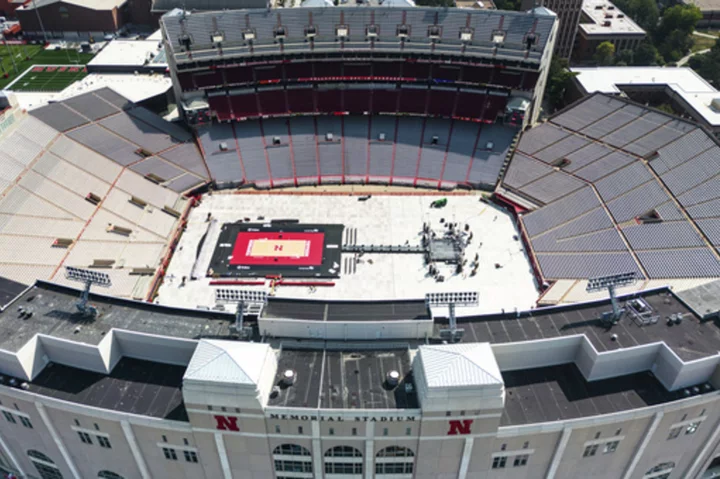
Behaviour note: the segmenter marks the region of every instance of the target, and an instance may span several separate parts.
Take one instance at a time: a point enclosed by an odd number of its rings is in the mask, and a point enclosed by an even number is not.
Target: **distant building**
[[[599,92],[610,94],[627,96],[638,102],[654,105],[666,103],[685,116],[689,117],[712,131],[716,136],[720,136],[720,92],[710,85],[693,70],[689,68],[637,67],[599,67],[597,68],[574,68],[570,70],[578,75],[574,78],[576,96],[584,96]]]
[[[604,42],[610,42],[615,45],[616,52],[636,49],[647,36],[645,31],[615,6],[606,0],[586,0],[583,2],[582,13],[576,43],[573,52],[573,60],[579,62],[592,61],[598,45]]]
[[[703,16],[701,20],[698,23],[697,27],[716,27],[720,25],[720,0],[683,0],[682,3],[695,5],[699,8]]]
[[[563,58],[569,58],[573,48],[582,10],[583,0],[523,0],[522,5],[522,10],[529,10],[536,6],[546,8],[557,14],[559,19],[558,36],[555,44],[554,55]]]
[[[269,0],[175,0],[152,0],[152,12],[155,14],[161,14],[172,10],[176,8],[182,8],[188,11],[205,11],[246,9],[251,8],[266,8],[270,4]]]
[[[91,38],[97,40],[102,40],[106,35],[118,33],[127,21],[126,6],[127,0],[36,0],[16,10],[17,15],[25,36],[29,38],[42,39],[47,35],[47,39],[87,40]]]

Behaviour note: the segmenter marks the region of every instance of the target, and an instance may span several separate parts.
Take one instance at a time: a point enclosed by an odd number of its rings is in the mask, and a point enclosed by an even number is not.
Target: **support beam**
[[[128,421],[124,420],[120,423],[125,437],[140,473],[142,479],[152,479],[141,451],[131,427]]]
[[[222,434],[217,431],[214,435],[216,445],[223,474],[224,479],[232,479],[232,474],[230,465]]]
[[[664,415],[665,414],[661,411],[656,414],[645,435],[639,447],[637,448],[630,464],[623,475],[623,479],[630,479],[633,475],[635,469],[659,425]]]
[[[567,445],[571,437],[572,429],[568,427],[564,428],[553,457],[550,467],[546,476],[546,479],[554,479],[556,473],[562,460],[563,455]]]
[[[82,479],[82,477],[79,473],[68,451],[56,430],[48,415],[44,405],[40,402],[36,402],[35,405],[38,412],[53,441],[59,450],[74,479]]]

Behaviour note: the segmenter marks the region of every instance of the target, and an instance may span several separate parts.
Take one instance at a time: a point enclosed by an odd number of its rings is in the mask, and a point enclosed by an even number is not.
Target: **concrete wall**
[[[385,322],[373,321],[331,321],[310,321],[261,318],[259,320],[259,327],[262,334],[277,337],[284,337],[333,340],[364,340],[387,339],[423,339],[432,335],[433,327],[433,320],[427,320],[389,321]]]
[[[539,340],[510,343],[500,343],[491,345],[492,350],[501,371],[509,371],[559,365],[576,361],[577,353],[584,343],[582,335]]]
[[[113,330],[114,337],[118,344],[122,356],[145,360],[155,361],[161,363],[187,366],[197,345],[197,341],[149,334],[123,330]]]

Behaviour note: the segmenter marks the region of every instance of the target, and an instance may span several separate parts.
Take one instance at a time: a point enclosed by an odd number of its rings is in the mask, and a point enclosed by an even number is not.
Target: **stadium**
[[[720,142],[701,126],[624,99],[595,93],[538,123],[558,18],[543,8],[522,12],[398,7],[385,5],[191,13],[173,10],[161,19],[165,48],[182,121],[171,123],[106,87],[26,111],[10,100],[0,119],[0,430],[0,471],[21,478],[425,479],[438,478],[705,478],[720,466],[720,161]]]

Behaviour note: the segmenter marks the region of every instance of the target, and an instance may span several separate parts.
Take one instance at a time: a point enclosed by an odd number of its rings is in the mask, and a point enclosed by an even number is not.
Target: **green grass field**
[[[13,91],[36,92],[56,92],[62,90],[74,82],[81,79],[87,75],[83,66],[64,66],[60,67],[40,65],[36,65],[31,68],[31,70],[21,77],[10,87]]]
[[[62,65],[67,66],[84,65],[90,61],[94,55],[78,53],[74,50],[46,50],[37,45],[9,45],[0,47],[0,69],[2,74],[7,73],[8,77],[0,76],[0,88],[4,88],[29,68],[36,65]],[[31,71],[26,75],[29,80],[28,85],[23,86],[24,81],[16,83],[12,88],[21,91],[60,91],[74,81],[81,78],[85,75],[80,67],[80,72],[48,72],[36,73]],[[29,79],[34,75],[36,79]]]

